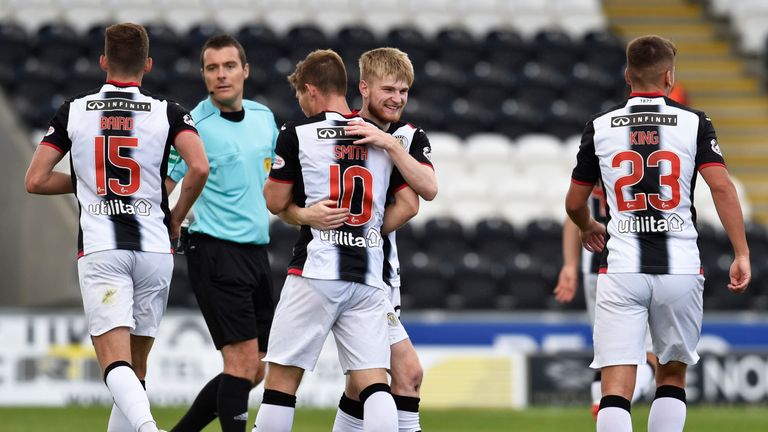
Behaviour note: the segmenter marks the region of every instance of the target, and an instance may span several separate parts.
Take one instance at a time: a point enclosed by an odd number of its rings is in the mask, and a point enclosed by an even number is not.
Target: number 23
[[[630,163],[630,173],[619,178],[615,183],[614,188],[618,210],[622,212],[629,211],[642,211],[647,209],[649,203],[654,208],[661,211],[669,211],[677,207],[680,202],[680,186],[679,182],[681,162],[679,156],[673,152],[666,150],[657,150],[649,155],[645,163],[643,156],[633,151],[623,151],[616,154],[612,159],[611,164],[613,168],[620,168],[623,162]],[[633,194],[631,199],[625,199],[623,189],[637,184],[645,177],[645,167],[659,167],[663,161],[669,163],[670,173],[659,175],[659,182],[661,186],[669,187],[671,192],[669,199],[663,199],[660,193],[647,193],[641,192]]]

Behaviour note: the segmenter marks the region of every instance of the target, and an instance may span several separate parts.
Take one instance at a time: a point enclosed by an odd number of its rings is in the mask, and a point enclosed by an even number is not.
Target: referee
[[[272,283],[266,248],[269,241],[269,219],[262,190],[272,161],[278,132],[273,114],[267,107],[249,100],[243,101],[243,87],[250,71],[243,48],[237,40],[228,35],[218,35],[207,40],[201,50],[202,73],[209,95],[191,113],[203,141],[211,166],[211,172],[204,190],[193,208],[194,220],[189,227],[189,239],[187,249],[188,271],[191,285],[215,345],[223,356],[224,370],[204,386],[186,414],[172,430],[177,431],[199,431],[218,416],[222,432],[244,431],[247,423],[247,407],[249,391],[264,378],[264,365],[261,360],[266,354],[269,332],[277,299],[272,297]],[[185,175],[186,167],[182,160],[170,160],[166,183],[170,190]]]

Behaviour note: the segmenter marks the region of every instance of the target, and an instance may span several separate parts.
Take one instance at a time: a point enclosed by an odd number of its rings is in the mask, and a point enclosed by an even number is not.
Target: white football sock
[[[591,389],[590,387],[591,392],[592,402],[594,404],[599,404],[602,397],[601,391],[601,381],[593,381],[591,384]]]
[[[642,397],[654,383],[654,372],[652,367],[647,363],[638,366],[636,376],[636,381],[633,395],[631,401],[634,403]]]
[[[115,403],[113,404],[108,424],[107,432],[135,432],[134,428],[130,422],[120,410]]]
[[[363,423],[365,432],[398,432],[398,416],[396,406],[391,394],[386,391],[376,391],[366,398],[364,402],[364,419]]]
[[[150,411],[150,405],[146,392],[132,369],[127,364],[115,367],[110,370],[106,376],[105,380],[106,384],[112,395],[116,405],[133,427],[133,430],[153,432],[157,430],[154,420]],[[146,424],[151,422],[151,426]]]
[[[363,420],[355,417],[345,412],[341,409],[337,409],[336,415],[333,427],[332,432],[363,432]]]
[[[616,407],[606,407],[599,410],[597,420],[597,432],[632,432],[631,414],[624,409]]]
[[[651,406],[648,421],[648,432],[679,432],[683,431],[686,418],[686,403],[679,399],[674,397],[661,397],[655,399]]]
[[[262,403],[258,411],[254,427],[252,432],[290,432],[292,427],[295,411],[295,407],[268,404]]]
[[[421,431],[419,412],[397,410],[398,418],[399,432],[417,432]]]

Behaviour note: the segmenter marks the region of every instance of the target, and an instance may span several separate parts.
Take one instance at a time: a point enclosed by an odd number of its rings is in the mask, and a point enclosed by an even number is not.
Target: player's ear
[[[628,66],[624,71],[624,75],[625,83],[630,86],[632,85],[629,75]]]
[[[249,76],[250,66],[249,68],[249,63],[245,63],[244,67],[243,65],[244,73],[244,77],[246,80]]]
[[[145,62],[143,73],[145,74],[149,73],[152,69],[153,65],[153,61],[151,57],[148,57]]]
[[[103,54],[101,54],[99,58],[99,65],[101,69],[105,72],[109,71],[108,70],[108,61],[105,55]]]
[[[359,91],[360,93],[363,98],[368,98],[369,94],[369,90],[368,83],[364,80],[361,79],[359,83]]]

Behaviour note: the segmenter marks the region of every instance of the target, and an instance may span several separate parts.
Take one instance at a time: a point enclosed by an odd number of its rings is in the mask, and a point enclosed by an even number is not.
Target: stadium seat
[[[543,279],[540,273],[540,264],[527,254],[523,253],[518,253],[507,262],[507,273],[502,281],[501,292],[510,298],[510,306],[515,309],[544,309],[547,305],[547,299],[551,297],[551,290],[555,287],[549,287],[546,280]]]
[[[466,253],[462,259],[460,265],[456,267],[452,279],[456,300],[455,307],[465,310],[492,309],[499,307],[497,302],[501,272],[496,271],[489,265],[482,261],[480,257],[474,252]]]
[[[421,309],[444,309],[448,308],[450,293],[450,281],[443,276],[440,265],[423,253],[413,255],[411,261],[401,261],[402,272],[401,277],[401,302],[404,310]]]
[[[515,230],[511,223],[505,219],[500,217],[490,217],[478,221],[473,230],[473,234],[470,238],[470,242],[472,249],[480,255],[487,262],[499,265],[503,265],[516,254],[520,251]]]
[[[15,65],[19,63],[29,55],[30,49],[30,38],[28,37],[25,29],[19,25],[14,23],[0,23],[0,63],[8,65]]]

